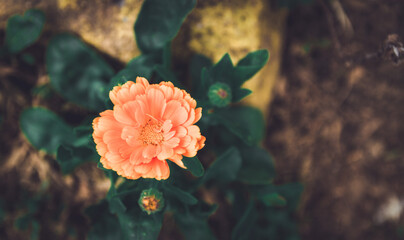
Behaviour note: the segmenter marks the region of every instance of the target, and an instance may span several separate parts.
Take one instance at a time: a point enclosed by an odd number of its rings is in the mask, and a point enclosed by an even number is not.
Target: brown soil
[[[395,65],[391,58],[391,45],[384,42],[388,35],[394,33],[404,37],[404,3],[400,1],[382,1],[340,0],[344,12],[338,13],[346,16],[352,24],[353,33],[339,21],[335,9],[330,5],[319,2],[292,10],[288,21],[283,66],[283,77],[277,85],[273,102],[270,107],[268,137],[266,144],[275,157],[279,182],[302,181],[305,187],[299,212],[300,229],[302,238],[307,240],[358,239],[378,240],[385,239],[403,239],[404,217],[399,215],[394,219],[383,221],[381,210],[391,199],[402,202],[404,195],[404,179],[402,175],[404,171],[404,70],[403,65]]]

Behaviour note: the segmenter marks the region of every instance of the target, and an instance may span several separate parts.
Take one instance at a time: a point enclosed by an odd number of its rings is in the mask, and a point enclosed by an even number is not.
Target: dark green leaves
[[[238,62],[236,67],[235,68],[236,84],[240,86],[241,85],[247,80],[256,74],[267,62],[269,58],[269,54],[267,50],[263,49],[248,54],[242,59]]]
[[[186,239],[199,240],[212,240],[216,239],[213,234],[208,224],[208,217],[214,213],[217,209],[217,205],[207,205],[202,202],[197,203],[199,204],[186,208],[185,212],[178,212],[175,217],[177,223]]]
[[[148,215],[144,212],[140,212],[140,207],[127,212],[118,214],[118,218],[120,223],[123,237],[121,238],[124,240],[148,240],[157,239],[162,225],[162,217],[163,215],[159,213]]]
[[[243,161],[238,177],[239,180],[248,184],[270,184],[275,176],[275,170],[273,164],[273,160],[267,151],[261,148],[257,147],[250,147],[241,149],[241,153]]]
[[[137,44],[140,50],[144,53],[148,53],[163,48],[165,44],[173,39],[179,30],[183,21],[187,15],[194,7],[196,3],[196,0],[173,0],[169,1],[163,0],[146,0],[141,9],[134,27]]]
[[[225,54],[220,61],[213,66],[211,68],[206,61],[199,59],[199,64],[194,67],[196,70],[200,65],[204,64],[209,67],[202,68],[200,84],[197,84],[198,87],[197,92],[197,96],[203,99],[205,97],[202,93],[206,94],[211,85],[218,84],[216,83],[226,84],[230,86],[233,97],[232,98],[232,102],[237,102],[239,101],[251,93],[251,91],[247,89],[241,88],[242,84],[253,76],[268,62],[269,54],[267,50],[263,49],[247,54],[244,58],[240,60],[236,66],[233,65],[229,54]]]
[[[200,93],[201,84],[201,77],[202,69],[204,68],[208,68],[212,66],[212,61],[208,58],[203,55],[202,55],[197,54],[192,57],[190,65],[190,72],[192,79],[192,87],[193,93],[197,94]],[[194,97],[201,98],[200,96],[196,96]]]
[[[235,227],[232,233],[232,238],[230,239],[234,240],[251,239],[249,234],[257,218],[257,211],[254,206],[254,202],[250,200],[249,204],[243,214],[243,215]]]
[[[251,186],[250,188],[251,192],[259,199],[269,206],[282,206],[286,204],[288,211],[293,212],[297,207],[299,200],[301,194],[303,190],[302,184],[298,183],[288,183],[290,184],[278,185],[273,185]]]
[[[39,150],[42,150],[50,154],[55,154],[58,148],[61,144],[73,142],[74,136],[73,129],[54,113],[48,110],[43,108],[36,107],[27,109],[21,114],[20,119],[20,126],[22,131],[25,136],[33,146]]]
[[[157,53],[153,53],[151,54],[143,54],[133,59],[127,64],[125,68],[118,72],[110,81],[109,86],[106,90],[109,92],[113,87],[119,84],[123,84],[128,81],[135,81],[137,77],[144,77],[148,79],[150,78],[154,70],[155,65],[160,63],[162,60],[161,54]]]
[[[110,66],[103,61],[92,49],[88,47],[75,36],[67,34],[61,34],[54,37],[49,43],[46,55],[46,66],[53,86],[63,97],[72,102],[85,107],[91,110],[100,111],[104,108],[104,93],[107,81],[112,77],[114,73]]]
[[[109,207],[110,213],[115,214],[121,214],[125,212],[127,208],[126,207],[119,196],[116,196],[117,192],[116,188],[115,187],[115,182],[117,178],[117,174],[111,171],[108,171],[109,179],[110,177],[111,185],[109,191],[106,198],[109,204]]]
[[[236,107],[224,109],[215,113],[215,117],[222,126],[227,128],[231,132],[237,136],[247,144],[250,145],[254,145],[261,141],[264,135],[264,120],[261,112],[257,109],[251,107],[242,106]]]
[[[237,148],[232,147],[218,157],[207,170],[202,180],[207,181],[211,179],[214,179],[220,182],[227,182],[234,181],[236,178],[242,162],[241,156]]]
[[[260,199],[264,204],[268,206],[272,206],[279,207],[284,206],[287,204],[286,199],[277,193],[275,192],[271,193],[269,193],[261,196]]]
[[[67,174],[71,172],[79,165],[85,162],[99,160],[99,157],[95,150],[87,147],[81,147],[67,146],[63,145],[58,148],[57,153],[57,157],[56,159],[60,166],[63,174]]]
[[[195,156],[196,157],[189,158],[185,157],[183,158],[183,162],[184,164],[187,168],[193,175],[197,177],[201,177],[204,173],[204,169],[198,158]]]
[[[87,239],[90,240],[112,240],[121,239],[121,234],[119,221],[115,215],[109,213],[108,209],[108,205],[105,200],[98,204],[90,207],[86,209],[86,213],[90,218],[92,222],[90,231],[89,231]]]
[[[167,81],[171,82],[177,87],[182,88],[182,87],[176,77],[174,73],[170,70],[166,68],[162,65],[156,65],[154,69],[158,75],[159,76],[161,77],[163,81]]]
[[[44,25],[45,20],[45,16],[43,12],[35,9],[27,10],[23,16],[17,15],[13,16],[8,20],[6,30],[5,46],[8,52],[12,54],[18,53],[22,50],[35,42],[39,37]]]
[[[178,200],[187,205],[193,205],[197,203],[198,201],[193,195],[171,184],[165,184],[164,187],[166,197]]]

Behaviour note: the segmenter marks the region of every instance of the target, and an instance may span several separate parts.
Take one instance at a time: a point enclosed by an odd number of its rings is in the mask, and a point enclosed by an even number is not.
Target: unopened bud
[[[232,93],[230,88],[227,84],[218,82],[212,85],[209,89],[208,93],[208,97],[211,103],[216,106],[220,107],[224,107],[228,105],[231,101],[232,97]]]
[[[159,191],[153,188],[143,190],[138,201],[138,203],[142,210],[148,213],[149,215],[156,212],[161,211],[164,206],[164,201],[163,194]]]

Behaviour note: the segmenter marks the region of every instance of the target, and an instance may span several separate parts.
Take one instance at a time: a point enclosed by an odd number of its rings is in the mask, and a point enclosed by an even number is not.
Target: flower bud
[[[138,203],[141,209],[149,214],[149,215],[156,212],[161,211],[164,206],[164,201],[163,194],[159,191],[153,188],[143,190],[138,201]]]
[[[208,97],[211,103],[216,106],[220,107],[224,107],[228,105],[231,101],[232,97],[232,93],[230,88],[227,84],[218,82],[212,85],[209,89],[208,93]]]

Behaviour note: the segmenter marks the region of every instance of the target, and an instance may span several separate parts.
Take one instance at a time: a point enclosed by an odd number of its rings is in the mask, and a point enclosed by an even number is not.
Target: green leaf
[[[199,95],[206,95],[206,91],[205,93],[198,93],[201,89],[201,79],[202,69],[204,68],[208,68],[212,66],[212,61],[204,55],[196,54],[192,57],[190,64],[190,72],[192,80],[192,86],[193,92],[195,92]]]
[[[34,43],[39,37],[43,28],[45,21],[45,16],[43,12],[39,10],[35,9],[27,10],[23,16],[15,15],[9,18],[7,23],[6,30],[5,44],[9,53],[13,54],[17,53]]]
[[[231,86],[233,92],[234,90],[234,86],[233,75],[234,69],[232,61],[229,54],[227,52],[221,59],[221,60],[212,67],[209,72],[210,72],[209,77],[210,75],[210,84],[213,84],[217,82],[222,82],[226,83]]]
[[[60,118],[54,113],[44,108],[38,107],[30,108],[23,111],[20,117],[20,127],[23,133],[28,140],[33,146],[39,150],[43,150],[49,154],[56,154],[59,145],[74,142],[75,137],[73,132],[73,128],[68,125]]]
[[[50,78],[52,86],[65,98],[70,101],[94,111],[100,111],[104,109],[104,93],[107,86],[107,82],[114,74],[113,69],[93,50],[87,46],[75,36],[68,34],[60,34],[52,38],[48,46],[46,54],[46,65]]]
[[[93,141],[92,132],[93,134],[93,129],[91,124],[86,124],[75,127],[73,130],[76,138],[74,143],[70,144],[75,147],[85,147],[95,150],[95,143]],[[93,152],[96,153],[95,151]]]
[[[300,201],[300,197],[303,190],[304,189],[302,184],[300,183],[288,183],[290,184],[286,184],[278,186],[277,187],[277,191],[280,195],[286,199],[288,209],[292,212],[296,210]]]
[[[237,136],[247,144],[250,145],[255,145],[259,143],[263,138],[264,134],[264,119],[262,113],[258,109],[251,107],[243,106],[234,107],[225,109],[221,109],[221,111],[215,111],[214,115],[222,126],[226,127],[228,130]]]
[[[34,219],[32,214],[26,214],[22,216],[21,216],[15,220],[14,225],[18,230],[23,230],[21,231],[28,229],[33,220]]]
[[[271,207],[269,206],[281,207],[285,206],[287,203],[286,199],[282,196],[275,192],[273,193],[271,193],[260,196],[260,199],[265,205]]]
[[[173,72],[162,65],[154,65],[156,66],[154,68],[159,77],[160,76],[163,80],[164,81],[168,81],[173,83],[175,87],[182,88],[184,87],[182,86]]]
[[[86,209],[86,213],[90,218],[92,223],[90,231],[88,233],[87,240],[113,240],[122,239],[121,236],[120,225],[117,217],[104,209],[108,208],[106,201],[103,201],[98,204],[90,207]]]
[[[137,44],[140,50],[144,53],[148,53],[162,48],[175,37],[188,13],[196,6],[196,0],[173,0],[169,1],[163,0],[146,0],[143,4],[134,27]]]
[[[186,239],[199,240],[212,240],[216,239],[211,230],[208,223],[208,217],[212,215],[217,209],[217,205],[208,205],[200,201],[198,204],[186,209],[186,212],[177,212],[175,216],[176,222],[180,228],[182,233]]]
[[[36,60],[35,61],[35,57],[31,54],[27,53],[23,53],[22,55],[21,53],[21,60],[28,64],[29,65],[34,65]]]
[[[68,174],[72,172],[75,168],[81,164],[86,162],[99,160],[99,156],[95,150],[87,147],[77,147],[65,145],[63,145],[58,148],[57,153],[56,161],[58,162],[61,168],[62,173],[64,174]]]
[[[122,213],[126,211],[126,207],[123,203],[121,199],[118,197],[111,197],[109,200],[109,206],[110,212],[114,214],[117,213]]]
[[[128,81],[134,81],[135,83],[137,77],[144,77],[150,79],[154,70],[155,65],[162,63],[162,52],[157,52],[155,53],[147,54],[143,54],[133,59],[127,64],[125,68],[116,74],[111,80],[108,86],[107,90],[107,94],[115,86],[119,84],[123,84]]]
[[[203,176],[204,172],[204,169],[198,158],[196,156],[191,158],[185,157],[184,156],[182,161],[187,168],[194,176],[199,177]]]
[[[35,220],[33,220],[31,224],[32,225],[32,229],[30,237],[31,240],[35,240],[39,239],[39,235],[40,227],[39,222]]]
[[[266,49],[262,49],[248,54],[245,57],[239,61],[235,68],[235,78],[236,84],[237,86],[241,86],[245,81],[249,79],[257,73],[268,61],[269,57],[269,53]]]
[[[238,176],[238,179],[248,184],[270,184],[275,176],[275,171],[272,158],[270,154],[265,150],[261,148],[257,147],[248,147],[241,149],[241,154],[243,161],[241,169]]]
[[[101,162],[98,162],[97,164],[97,168],[98,168],[106,172],[110,171],[112,170],[108,169],[104,168],[104,167]]]
[[[303,190],[303,185],[300,183],[288,183],[290,184],[278,185],[262,185],[250,186],[250,191],[259,199],[264,199],[268,198],[269,195],[278,194],[284,198],[286,202],[286,206],[289,212],[294,212],[299,204],[300,196]]]
[[[247,207],[239,221],[236,225],[232,233],[232,235],[231,239],[234,240],[238,240],[251,239],[250,236],[250,232],[254,225],[257,218],[257,213],[253,201],[250,201]]]
[[[232,147],[218,157],[206,171],[205,175],[202,180],[204,182],[209,180],[214,179],[221,182],[227,182],[234,181],[237,177],[237,175],[240,169],[242,161],[240,153],[237,148]]]
[[[127,240],[150,240],[157,239],[158,235],[159,235],[162,224],[163,214],[159,213],[148,215],[145,213],[140,211],[140,208],[136,208],[128,212],[118,214],[118,218],[120,223],[123,237],[122,239]]]
[[[253,92],[249,89],[241,88],[240,89],[236,89],[238,90],[233,94],[233,100],[231,101],[235,102],[238,102],[242,100],[244,98],[252,93]]]
[[[109,179],[110,177],[111,185],[109,191],[106,198],[109,204],[109,209],[111,214],[119,214],[124,213],[127,209],[125,205],[123,203],[120,197],[121,196],[116,196],[117,192],[116,188],[115,187],[115,182],[117,178],[116,172],[108,171]]]
[[[196,204],[198,201],[193,195],[171,184],[164,184],[163,186],[165,190],[165,194],[167,194],[167,199],[176,199],[180,200],[183,204],[192,205]]]

